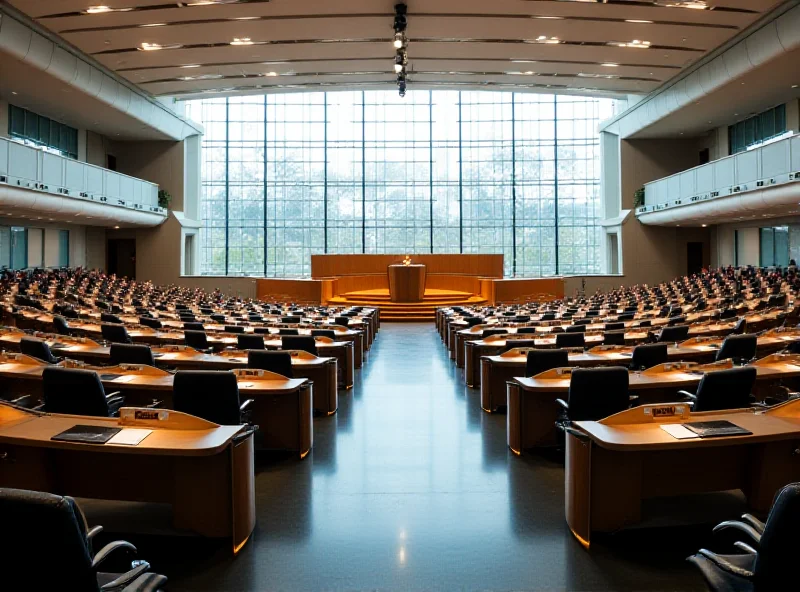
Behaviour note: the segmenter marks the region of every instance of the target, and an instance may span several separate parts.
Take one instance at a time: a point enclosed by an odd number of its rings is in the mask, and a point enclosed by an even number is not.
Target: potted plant
[[[163,189],[159,189],[158,194],[158,203],[159,207],[163,208],[168,209],[172,199],[171,195],[168,191]]]
[[[644,187],[643,187],[635,191],[634,196],[634,201],[633,205],[634,209],[641,207],[645,205],[645,191]]]

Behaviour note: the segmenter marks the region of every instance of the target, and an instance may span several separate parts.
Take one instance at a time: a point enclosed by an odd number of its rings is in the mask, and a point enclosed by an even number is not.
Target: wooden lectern
[[[426,266],[421,264],[396,264],[388,266],[389,289],[391,302],[409,303],[416,302],[422,302],[424,298],[426,279]]]

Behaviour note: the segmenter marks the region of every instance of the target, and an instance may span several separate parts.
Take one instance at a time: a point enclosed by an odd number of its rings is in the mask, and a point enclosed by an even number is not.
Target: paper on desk
[[[126,383],[132,381],[135,377],[135,375],[124,375],[118,377],[114,379],[113,380],[112,382],[122,383]]]
[[[147,429],[124,428],[105,443],[108,444],[134,446],[138,445],[142,441],[151,434],[153,430]]]
[[[691,439],[700,437],[697,434],[686,428],[680,424],[666,424],[664,425],[660,425],[660,428],[669,434],[673,437],[677,439]]]

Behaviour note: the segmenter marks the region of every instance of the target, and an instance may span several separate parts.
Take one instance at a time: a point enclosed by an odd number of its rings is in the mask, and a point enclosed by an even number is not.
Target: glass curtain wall
[[[583,97],[496,92],[411,91],[402,99],[393,91],[302,93],[212,99],[188,102],[188,115],[204,125],[202,201],[201,272],[207,275],[243,275],[277,277],[309,277],[311,253],[497,253],[505,255],[505,273],[509,278],[599,273],[599,122],[612,115],[612,101]]]

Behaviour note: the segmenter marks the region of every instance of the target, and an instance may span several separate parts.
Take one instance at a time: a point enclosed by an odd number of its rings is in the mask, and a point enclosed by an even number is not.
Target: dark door
[[[108,273],[133,279],[136,277],[136,244],[135,239],[108,239]]]
[[[703,242],[687,242],[687,271],[688,275],[695,274],[701,272],[703,265]]]

